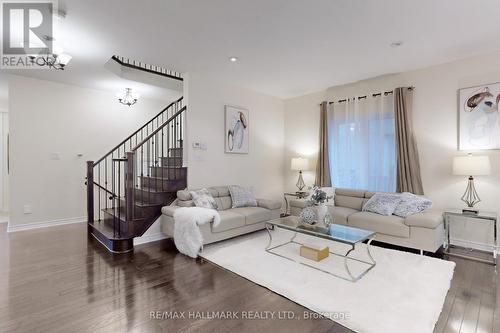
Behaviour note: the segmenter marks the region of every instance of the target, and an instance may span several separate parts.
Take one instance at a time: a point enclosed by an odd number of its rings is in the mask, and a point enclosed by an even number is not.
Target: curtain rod
[[[385,96],[390,95],[388,94],[393,94],[394,91],[392,90],[393,91],[388,91],[377,93],[372,94],[371,96],[374,97],[381,96],[382,94]],[[352,99],[358,99],[358,100],[367,98],[368,95],[366,95],[362,96],[355,97]],[[343,99],[336,101],[339,103],[345,102],[351,99],[349,98],[347,99]],[[410,90],[414,90],[414,87],[412,86],[407,88]],[[328,103],[328,104],[332,104],[335,102],[333,101],[329,102]]]

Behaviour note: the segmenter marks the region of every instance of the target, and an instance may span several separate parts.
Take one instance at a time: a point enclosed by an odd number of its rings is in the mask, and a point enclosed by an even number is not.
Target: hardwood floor
[[[0,224],[0,332],[236,332],[352,332],[328,319],[276,320],[243,319],[209,320],[196,318],[176,319],[151,319],[151,313],[158,311],[164,315],[172,311],[184,311],[185,316],[198,312],[225,311],[237,311],[240,318],[242,311],[256,311],[264,317],[264,311],[290,311],[297,318],[301,318],[307,309],[245,279],[202,260],[193,260],[177,253],[170,241],[162,241],[138,246],[131,255],[114,255],[106,251],[93,238],[87,238],[86,224],[78,224],[6,234],[6,224]],[[500,286],[500,280],[492,266],[462,259],[453,259],[458,265],[435,332],[500,332],[500,302],[497,291]]]

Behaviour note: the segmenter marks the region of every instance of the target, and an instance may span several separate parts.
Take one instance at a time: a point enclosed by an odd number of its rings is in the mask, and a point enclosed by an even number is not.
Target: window
[[[329,152],[331,175],[333,186],[343,188],[375,191],[394,192],[396,188],[396,153],[394,108],[392,96],[369,97],[361,100],[351,99],[345,102],[330,104],[328,112],[329,142]]]

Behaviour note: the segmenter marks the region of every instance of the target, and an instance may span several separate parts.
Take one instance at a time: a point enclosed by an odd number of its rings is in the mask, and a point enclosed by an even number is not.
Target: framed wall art
[[[459,150],[471,150],[500,149],[500,120],[499,113],[500,91],[500,82],[467,88],[459,89],[459,138],[458,142]]]
[[[225,153],[246,154],[249,152],[249,110],[244,108],[234,106],[226,105],[225,108]]]

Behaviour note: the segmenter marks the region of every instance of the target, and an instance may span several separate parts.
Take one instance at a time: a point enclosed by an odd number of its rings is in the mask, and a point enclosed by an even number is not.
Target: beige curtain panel
[[[410,192],[419,195],[424,194],[421,177],[418,152],[417,146],[413,130],[412,119],[413,90],[405,87],[394,89],[394,102],[395,112],[396,134],[397,168],[397,192]]]
[[[328,132],[327,101],[321,103],[320,108],[320,125],[319,150],[316,168],[316,172],[315,185],[323,187],[331,187],[330,166],[329,160],[328,137]]]

